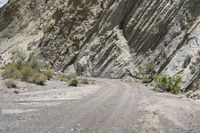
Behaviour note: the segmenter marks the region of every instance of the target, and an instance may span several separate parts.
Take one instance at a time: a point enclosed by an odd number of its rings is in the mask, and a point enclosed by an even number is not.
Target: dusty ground
[[[158,93],[151,91],[151,87],[147,87],[137,82],[126,83],[119,80],[97,79],[96,80],[95,84],[87,85],[82,85],[76,88],[67,86],[65,82],[55,81],[49,81],[45,87],[42,87],[29,84],[30,85],[21,83],[20,94],[16,95],[10,90],[4,87],[1,82],[0,87],[0,107],[1,111],[0,116],[0,132],[3,133],[137,133],[193,133],[200,133],[200,101],[196,101],[173,95],[164,93]]]

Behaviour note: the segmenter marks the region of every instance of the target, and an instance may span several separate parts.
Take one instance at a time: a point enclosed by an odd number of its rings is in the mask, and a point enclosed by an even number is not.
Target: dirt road
[[[13,99],[6,101],[6,96],[1,96],[0,106],[1,110],[0,119],[0,132],[3,133],[173,133],[200,133],[200,101],[194,101],[169,94],[155,93],[148,88],[136,82],[130,83],[126,83],[119,80],[95,79],[99,82],[97,89],[90,94],[84,97],[72,100],[68,99],[58,99],[51,100],[47,98],[45,102],[46,106],[39,104],[31,104],[31,102],[44,102],[44,101],[31,101],[30,97],[28,98],[23,98],[24,94],[23,93]],[[35,100],[36,100],[39,93],[34,93]],[[84,93],[84,90],[78,90],[81,91]],[[20,98],[24,100],[19,101]]]

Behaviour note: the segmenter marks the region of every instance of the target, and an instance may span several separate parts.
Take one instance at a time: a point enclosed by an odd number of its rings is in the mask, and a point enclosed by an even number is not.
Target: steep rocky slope
[[[193,80],[197,78],[200,72],[200,68],[199,64],[200,60],[200,26],[199,22],[200,8],[200,0],[108,0],[10,0],[7,5],[0,9],[0,43],[2,58],[8,57],[6,51],[16,45],[20,45],[24,48],[37,53],[45,60],[45,64],[53,66],[56,70],[67,71],[71,71],[75,70],[78,74],[112,78],[121,78],[127,76],[136,76],[138,65],[147,63],[149,60],[154,59],[156,63],[156,68],[158,72],[164,72],[170,75],[181,74],[185,82],[183,89],[187,88]]]

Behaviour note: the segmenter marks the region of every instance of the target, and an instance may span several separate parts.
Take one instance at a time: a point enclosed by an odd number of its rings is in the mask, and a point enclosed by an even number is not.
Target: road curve
[[[25,121],[18,118],[16,122],[19,123],[17,126],[11,126],[7,129],[1,132],[10,133],[136,133],[138,132],[143,133],[176,132],[188,132],[187,130],[182,128],[178,123],[170,124],[174,122],[164,118],[162,115],[155,111],[157,110],[162,111],[163,107],[159,108],[158,104],[156,110],[148,112],[149,109],[145,110],[145,107],[156,108],[152,105],[160,100],[155,98],[149,99],[153,93],[144,93],[136,86],[125,83],[118,80],[96,79],[103,84],[97,92],[79,100],[73,101],[66,101],[59,105],[52,107],[39,108],[39,112],[32,114],[28,114]],[[199,130],[194,126],[195,130],[191,130],[195,132]],[[165,110],[171,107],[166,106]]]

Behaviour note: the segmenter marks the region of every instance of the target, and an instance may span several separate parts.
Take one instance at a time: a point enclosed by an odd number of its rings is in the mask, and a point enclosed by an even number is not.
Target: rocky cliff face
[[[185,82],[183,89],[188,87],[193,80],[197,78],[200,72],[200,68],[199,64],[200,60],[200,17],[200,0],[108,0],[10,0],[7,5],[0,9],[0,42],[2,58],[6,58],[7,52],[5,51],[15,45],[19,45],[31,51],[39,53],[47,65],[53,66],[57,70],[61,70],[66,72],[75,70],[79,74],[83,75],[104,77],[113,78],[120,78],[128,76],[136,76],[138,66],[145,63],[154,58],[156,65],[157,72],[164,72],[170,75],[174,75],[178,73],[182,75]]]

